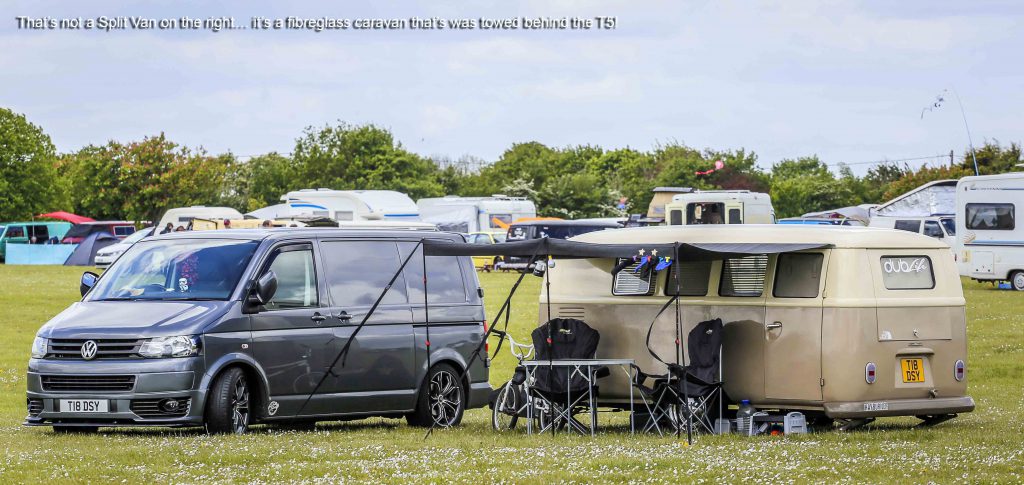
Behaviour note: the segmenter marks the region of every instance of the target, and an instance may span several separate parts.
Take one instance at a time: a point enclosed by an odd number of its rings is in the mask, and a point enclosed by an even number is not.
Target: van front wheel
[[[425,427],[433,426],[448,427],[456,426],[461,422],[466,404],[465,392],[459,378],[459,373],[451,366],[447,364],[439,364],[434,366],[428,371],[426,380],[418,396],[416,411],[406,416],[409,425]]]
[[[1011,274],[1011,280],[1012,286],[1015,290],[1020,291],[1024,291],[1024,271],[1016,271]]]
[[[235,367],[224,372],[217,377],[210,389],[207,402],[205,417],[205,426],[208,433],[227,433],[242,434],[247,431],[250,420],[250,389],[247,383],[245,373],[242,369]]]

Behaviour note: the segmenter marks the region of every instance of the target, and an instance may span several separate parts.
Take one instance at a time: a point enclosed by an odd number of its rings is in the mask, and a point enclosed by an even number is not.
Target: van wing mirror
[[[87,271],[83,273],[80,282],[80,290],[81,296],[85,296],[97,282],[99,277],[96,273]]]
[[[271,270],[265,273],[257,280],[250,296],[250,302],[260,305],[264,305],[270,301],[276,293],[278,285],[276,274]]]

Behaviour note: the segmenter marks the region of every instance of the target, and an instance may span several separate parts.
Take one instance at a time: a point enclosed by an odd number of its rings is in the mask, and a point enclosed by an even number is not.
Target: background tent
[[[91,218],[62,211],[57,211],[49,213],[37,215],[36,218],[44,218],[55,219],[69,222],[73,224],[79,224],[85,222],[95,222],[95,220]]]
[[[101,249],[114,244],[119,241],[116,237],[106,232],[90,234],[87,238],[83,240],[65,262],[64,265],[71,266],[94,266],[96,253]]]

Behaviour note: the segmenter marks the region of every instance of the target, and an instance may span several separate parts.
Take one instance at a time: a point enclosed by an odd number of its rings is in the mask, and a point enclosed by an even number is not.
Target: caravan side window
[[[823,253],[785,253],[779,255],[776,268],[773,296],[780,298],[814,298],[818,297],[823,259]]]
[[[678,264],[673,264],[668,272],[665,290],[665,295],[676,296],[706,296],[708,291],[708,287],[711,268],[711,261],[685,261]],[[679,276],[679,284],[677,289],[676,282],[676,270],[680,271]]]
[[[768,259],[767,255],[756,255],[739,258],[723,260],[721,281],[719,291],[719,296],[759,297],[763,294],[764,282]]]
[[[1014,204],[1006,203],[970,203],[966,205],[966,225],[967,229],[978,230],[1013,230],[1015,227],[1015,208]]]
[[[642,269],[639,273],[634,272],[640,263],[638,262],[630,265],[617,273],[614,277],[613,281],[612,294],[618,296],[640,296],[653,294],[654,286],[651,281],[653,272]],[[616,263],[622,263],[624,259],[618,259]]]
[[[920,233],[921,221],[919,220],[897,220],[894,224],[894,229],[906,231],[916,233]]]

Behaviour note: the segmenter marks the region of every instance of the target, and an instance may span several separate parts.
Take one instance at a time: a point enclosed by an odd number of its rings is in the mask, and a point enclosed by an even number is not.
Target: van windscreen
[[[254,241],[203,239],[172,239],[153,241],[142,241],[134,245],[105,272],[89,295],[89,301],[146,300],[227,300],[230,296],[259,243]]]

